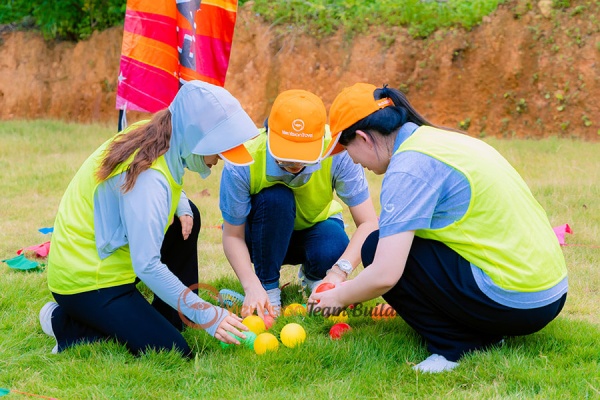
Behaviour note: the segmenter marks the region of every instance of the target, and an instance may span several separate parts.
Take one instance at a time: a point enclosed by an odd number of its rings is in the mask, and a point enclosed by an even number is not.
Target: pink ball
[[[275,319],[269,314],[265,314],[264,316],[264,320],[265,326],[267,330],[271,328],[273,326]]]

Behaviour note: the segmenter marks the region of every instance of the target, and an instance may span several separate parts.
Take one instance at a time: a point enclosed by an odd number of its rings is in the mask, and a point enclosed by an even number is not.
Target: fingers
[[[323,292],[320,293],[312,292],[307,302],[318,303],[323,295]]]
[[[236,316],[236,320],[231,322],[230,325],[235,328],[236,328],[241,331],[249,331],[249,328],[241,322],[241,318],[240,318]]]
[[[259,303],[256,308],[257,314],[260,318],[264,320],[264,312],[265,308],[264,308],[263,304]],[[267,305],[269,304],[267,301]]]
[[[246,339],[246,335],[242,332],[249,330],[246,326],[241,323],[241,320],[238,316],[231,314],[222,321],[217,330],[215,334],[215,337],[225,343],[239,345],[241,340]]]
[[[184,240],[187,240],[192,230],[193,224],[193,217],[189,215],[184,215],[180,217],[180,220],[182,228],[182,233]]]
[[[244,318],[248,316],[253,314],[256,308],[255,304],[244,302],[243,307],[242,305],[241,316]]]

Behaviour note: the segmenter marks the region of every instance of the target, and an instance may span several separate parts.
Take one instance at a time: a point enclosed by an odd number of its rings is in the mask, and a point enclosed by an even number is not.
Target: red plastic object
[[[315,291],[317,293],[322,292],[335,288],[335,285],[331,283],[325,282],[318,285]]]
[[[334,340],[336,340],[340,339],[343,334],[352,329],[347,323],[335,323],[331,328],[329,332],[330,338]]]

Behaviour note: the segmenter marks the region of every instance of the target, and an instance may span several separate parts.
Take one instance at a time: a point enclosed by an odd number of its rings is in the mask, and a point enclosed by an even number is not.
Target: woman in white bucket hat
[[[139,122],[105,142],[83,164],[69,185],[61,201],[55,221],[48,264],[48,285],[56,302],[48,302],[40,312],[40,322],[45,333],[57,339],[54,354],[81,342],[92,342],[109,338],[125,345],[134,355],[149,350],[176,350],[189,357],[192,352],[181,333],[186,323],[206,330],[209,334],[226,343],[240,343],[228,331],[243,339],[245,328],[238,317],[199,298],[195,290],[198,286],[197,241],[200,228],[200,218],[197,208],[181,193],[185,167],[206,178],[219,159],[240,165],[250,164],[253,160],[242,144],[257,134],[256,126],[235,98],[224,88],[199,81],[192,81],[183,85],[169,107],[157,113],[149,120]],[[151,305],[135,286],[140,279],[155,295]]]

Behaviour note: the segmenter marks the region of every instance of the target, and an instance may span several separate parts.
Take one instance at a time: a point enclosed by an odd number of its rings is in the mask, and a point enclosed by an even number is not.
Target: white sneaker
[[[413,367],[413,369],[421,372],[428,373],[437,373],[451,370],[458,366],[457,362],[448,361],[443,355],[433,354],[425,360]]]
[[[41,309],[39,315],[40,324],[43,330],[47,335],[52,337],[56,340],[56,337],[53,331],[52,324],[52,315],[55,309],[60,306],[55,302],[47,302]],[[55,345],[51,352],[53,354],[58,354],[58,344],[57,340]]]
[[[273,288],[275,289],[270,289],[265,292],[267,293],[269,300],[270,303],[273,307],[275,312],[275,316],[273,317],[279,316],[281,312],[281,289],[279,288]]]
[[[300,265],[298,272],[298,277],[300,281],[302,288],[307,288],[312,294],[312,292],[322,281],[323,280],[318,280],[316,281],[308,279],[305,275],[303,271],[303,265]]]

